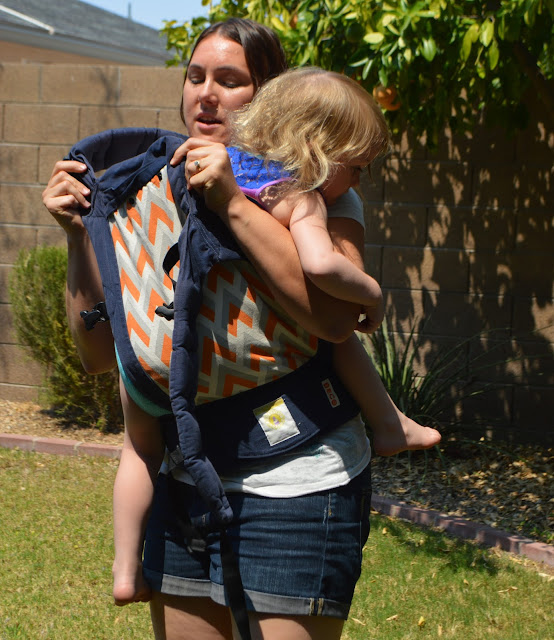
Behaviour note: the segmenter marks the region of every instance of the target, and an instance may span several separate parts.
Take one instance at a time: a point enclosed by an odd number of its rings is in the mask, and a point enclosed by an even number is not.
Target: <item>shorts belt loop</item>
[[[323,610],[325,599],[323,598],[313,599],[315,598],[310,598],[310,607],[309,616],[323,616]],[[317,602],[317,608],[315,607]]]
[[[323,615],[324,599],[325,598],[319,598],[318,601],[318,608],[317,615],[319,616]]]

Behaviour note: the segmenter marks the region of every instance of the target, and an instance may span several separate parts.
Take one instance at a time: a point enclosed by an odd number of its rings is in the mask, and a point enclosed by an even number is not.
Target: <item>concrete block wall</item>
[[[405,135],[397,140],[392,154],[384,161],[380,173],[365,185],[366,205],[366,267],[383,284],[394,331],[407,334],[416,319],[423,319],[420,373],[427,371],[437,353],[455,348],[456,354],[463,353],[467,366],[466,380],[473,381],[472,390],[484,382],[494,383],[494,390],[459,403],[452,411],[473,433],[527,440],[551,440],[554,434],[554,223],[554,127],[537,105],[530,105],[533,115],[529,129],[511,137],[501,130],[479,127],[471,135],[454,137],[446,130],[437,150],[429,151],[424,142]]]
[[[468,363],[477,354],[491,365],[476,376],[496,383],[496,391],[456,407],[457,414],[467,425],[494,425],[497,433],[543,439],[554,432],[554,292],[554,173],[553,168],[554,132],[539,108],[535,108],[529,130],[510,138],[503,131],[479,128],[470,136],[454,137],[446,130],[435,152],[407,133],[399,137],[391,154],[363,185],[366,208],[366,267],[382,283],[396,334],[408,333],[414,320],[425,318],[419,372],[424,373],[437,351],[457,347],[460,341],[486,330],[495,330],[461,346]],[[21,64],[0,64],[0,322],[0,399],[35,400],[41,375],[37,366],[24,359],[13,333],[14,316],[8,300],[7,285],[10,269],[21,247],[65,243],[64,235],[41,204],[41,194],[56,160],[61,159],[76,140],[109,127],[151,126],[183,131],[178,112],[182,83],[182,70],[172,68]],[[497,351],[512,362],[498,363]]]

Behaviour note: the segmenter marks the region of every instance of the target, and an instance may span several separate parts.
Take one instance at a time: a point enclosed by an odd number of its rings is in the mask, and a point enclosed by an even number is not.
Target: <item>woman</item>
[[[225,479],[239,521],[231,534],[239,555],[240,569],[250,607],[250,621],[253,638],[324,639],[339,638],[360,569],[361,548],[367,536],[370,487],[368,470],[369,448],[360,420],[342,426],[332,439],[255,470],[243,470]],[[161,474],[145,547],[145,574],[153,589],[151,608],[155,637],[171,640],[232,638],[233,627],[223,596],[218,573],[217,543],[213,541],[213,555],[190,553],[181,537],[164,486],[172,481]],[[228,114],[251,100],[259,85],[285,68],[283,52],[273,32],[249,21],[236,19],[210,27],[197,42],[189,64],[183,92],[182,115],[190,135],[217,142],[228,142],[229,131]],[[346,339],[358,325],[358,306],[332,299],[305,281],[289,231],[253,205],[219,212],[253,265],[227,265],[234,279],[262,300],[261,309],[269,305],[285,325],[295,322],[314,335],[336,342]],[[67,299],[69,323],[86,370],[93,373],[108,370],[116,364],[110,329],[101,325],[87,334],[78,313],[104,298],[94,255],[77,208],[87,206],[88,191],[68,173],[83,171],[81,164],[58,162],[42,200],[67,233],[69,257]],[[360,265],[364,234],[359,219],[348,217],[349,201],[340,203],[338,218],[330,211],[329,228],[336,245]],[[126,433],[123,455],[142,472],[147,463],[133,456],[133,446]],[[122,598],[120,603],[150,598],[147,589]],[[369,368],[367,384],[381,384],[374,370]],[[332,468],[314,464],[316,457],[329,461]],[[276,340],[267,339],[277,353],[282,347]],[[176,482],[186,495],[192,492],[183,482]],[[311,475],[300,479],[295,475],[308,468]],[[272,296],[258,283],[261,277]]]

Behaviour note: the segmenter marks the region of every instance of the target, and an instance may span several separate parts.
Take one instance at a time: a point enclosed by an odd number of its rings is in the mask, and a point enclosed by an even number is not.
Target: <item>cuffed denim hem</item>
[[[288,596],[269,594],[246,590],[245,595],[248,610],[266,614],[287,615],[295,616],[300,615],[333,617],[347,620],[351,604],[342,603],[323,598],[294,597]],[[198,580],[160,574],[145,569],[144,574],[153,590],[161,593],[183,597],[209,597],[216,603],[228,607],[225,597],[223,585],[213,584],[208,580]]]

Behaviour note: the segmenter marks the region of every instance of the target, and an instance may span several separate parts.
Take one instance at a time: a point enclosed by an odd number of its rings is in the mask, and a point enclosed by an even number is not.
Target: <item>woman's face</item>
[[[254,86],[242,46],[231,40],[214,34],[201,41],[197,46],[189,64],[183,91],[183,115],[189,135],[227,144],[230,136],[229,114],[251,101],[254,94]]]

